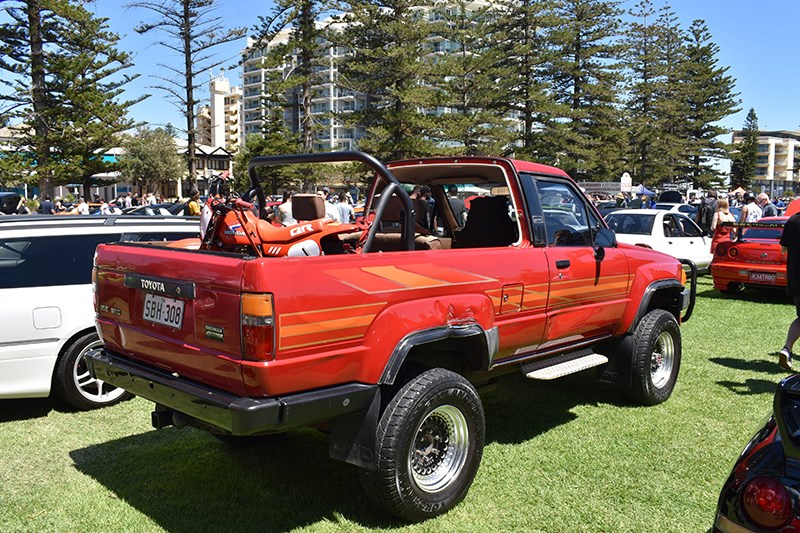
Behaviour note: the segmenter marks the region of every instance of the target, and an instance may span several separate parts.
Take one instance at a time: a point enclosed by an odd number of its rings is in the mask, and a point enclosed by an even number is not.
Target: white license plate
[[[145,293],[143,312],[142,316],[146,320],[175,328],[181,328],[184,312],[184,301],[177,299],[162,296],[149,293]]]
[[[776,273],[749,273],[749,281],[762,282],[767,282],[774,283],[776,280]]]

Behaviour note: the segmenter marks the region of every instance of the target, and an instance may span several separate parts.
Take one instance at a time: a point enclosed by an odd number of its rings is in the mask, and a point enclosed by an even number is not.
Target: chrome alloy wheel
[[[668,331],[663,331],[656,340],[651,358],[651,366],[650,370],[652,383],[657,388],[661,388],[667,384],[670,379],[675,361],[675,344],[672,336]]]
[[[468,453],[469,429],[465,416],[459,409],[451,405],[442,405],[427,414],[419,426],[409,455],[410,471],[417,486],[426,493],[434,493],[445,489],[461,472],[465,464]]]
[[[98,340],[83,348],[80,354],[75,360],[72,371],[72,378],[77,389],[81,395],[88,400],[99,403],[113,402],[125,394],[125,390],[111,385],[92,377],[89,372],[86,360],[86,355],[91,352],[103,347],[103,343]]]

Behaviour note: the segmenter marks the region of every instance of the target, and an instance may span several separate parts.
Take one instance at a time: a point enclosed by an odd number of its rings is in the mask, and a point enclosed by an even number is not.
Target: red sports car
[[[780,240],[784,225],[788,217],[765,217],[755,223],[726,225],[726,229],[734,236],[740,233],[742,235],[734,240],[726,239],[718,239],[716,234],[712,247],[714,251],[711,267],[711,273],[713,277],[714,287],[723,292],[733,292],[742,290],[746,287],[785,287],[787,283],[786,274],[786,257],[781,251]]]

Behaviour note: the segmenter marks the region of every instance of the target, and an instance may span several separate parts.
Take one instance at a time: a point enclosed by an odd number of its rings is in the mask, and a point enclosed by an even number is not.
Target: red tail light
[[[739,251],[738,247],[734,246],[732,246],[728,249],[728,253],[729,257],[734,258],[738,256],[739,255]]]
[[[274,348],[274,309],[272,295],[263,293],[243,293],[241,307],[241,322],[242,356],[246,360],[263,361],[272,359]]]
[[[742,500],[744,510],[748,518],[755,524],[761,528],[774,529],[781,527],[787,523],[792,517],[792,503],[790,494],[780,482],[774,479],[763,477],[758,477],[748,482],[743,489]]]
[[[721,242],[716,246],[714,253],[719,257],[723,257],[727,255],[729,249],[733,244],[729,242]]]

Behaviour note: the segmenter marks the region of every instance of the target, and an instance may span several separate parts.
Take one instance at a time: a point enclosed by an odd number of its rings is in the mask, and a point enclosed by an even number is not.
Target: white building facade
[[[799,194],[798,186],[800,173],[800,131],[759,131],[758,146],[758,155],[755,175],[752,182],[755,190],[761,189],[773,196],[783,196],[788,189]],[[743,141],[742,131],[736,129],[733,133],[733,144]]]
[[[221,147],[230,152],[235,152],[243,143],[243,131],[241,126],[242,104],[242,87],[232,87],[228,79],[222,74],[211,79],[209,86],[209,104],[199,108],[196,115],[196,136],[197,143],[213,147]]]

